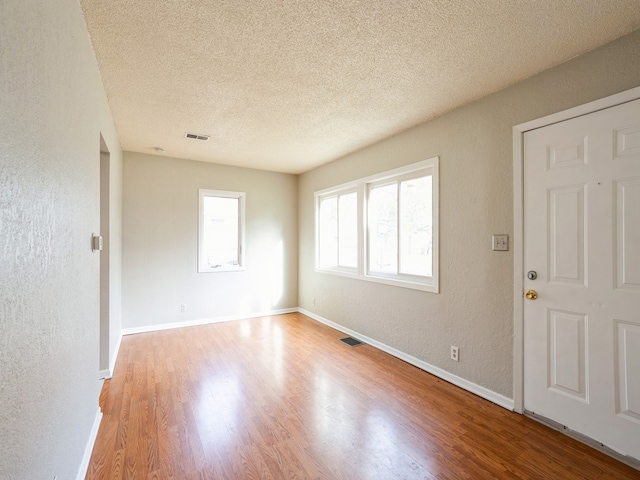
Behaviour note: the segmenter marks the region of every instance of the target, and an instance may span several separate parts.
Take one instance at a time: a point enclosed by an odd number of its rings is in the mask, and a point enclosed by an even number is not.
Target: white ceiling
[[[155,154],[154,146],[166,149],[161,155],[299,174],[503,88],[640,28],[640,0],[185,0],[80,0],[120,139],[124,150]],[[211,136],[207,142],[184,138],[186,132]]]

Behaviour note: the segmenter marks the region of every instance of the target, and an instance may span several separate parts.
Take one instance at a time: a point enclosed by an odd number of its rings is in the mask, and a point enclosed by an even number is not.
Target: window
[[[199,233],[198,256],[198,272],[236,271],[244,269],[244,207],[245,193],[199,189]]]
[[[438,158],[428,160],[356,181],[349,184],[316,192],[316,267],[319,271],[434,292],[438,292],[437,222]]]
[[[357,200],[357,192],[353,190],[345,190],[319,199],[319,230],[320,234],[319,265],[325,268],[343,268],[349,270],[357,268],[358,260]]]
[[[395,179],[391,182],[385,181],[378,184],[370,184],[368,190],[368,225],[369,255],[368,262],[369,272],[386,275],[405,275],[432,276],[432,176],[420,171],[412,175]]]

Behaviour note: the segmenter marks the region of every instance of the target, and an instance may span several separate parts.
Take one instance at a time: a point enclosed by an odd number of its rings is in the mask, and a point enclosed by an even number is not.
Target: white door
[[[552,420],[602,443],[619,452],[640,460],[640,100],[627,103],[528,132],[524,136],[524,244],[525,291],[536,290],[538,299],[525,299],[524,323],[525,355],[524,405],[526,410]],[[528,279],[528,272],[536,272],[538,278]]]

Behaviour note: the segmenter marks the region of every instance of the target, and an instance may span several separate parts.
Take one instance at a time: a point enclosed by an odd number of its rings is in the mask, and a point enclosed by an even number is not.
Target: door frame
[[[513,355],[513,399],[514,411],[524,414],[524,174],[524,135],[528,131],[564,121],[635,100],[640,98],[640,86],[632,89],[537,119],[514,126],[512,131],[513,137],[513,253],[514,258],[513,304],[513,330],[514,334]]]

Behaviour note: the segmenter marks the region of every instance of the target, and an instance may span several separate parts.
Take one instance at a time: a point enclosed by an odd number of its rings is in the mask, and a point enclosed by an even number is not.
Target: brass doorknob
[[[538,297],[538,295],[536,291],[534,290],[528,290],[525,295],[526,298],[530,300],[536,300]]]

